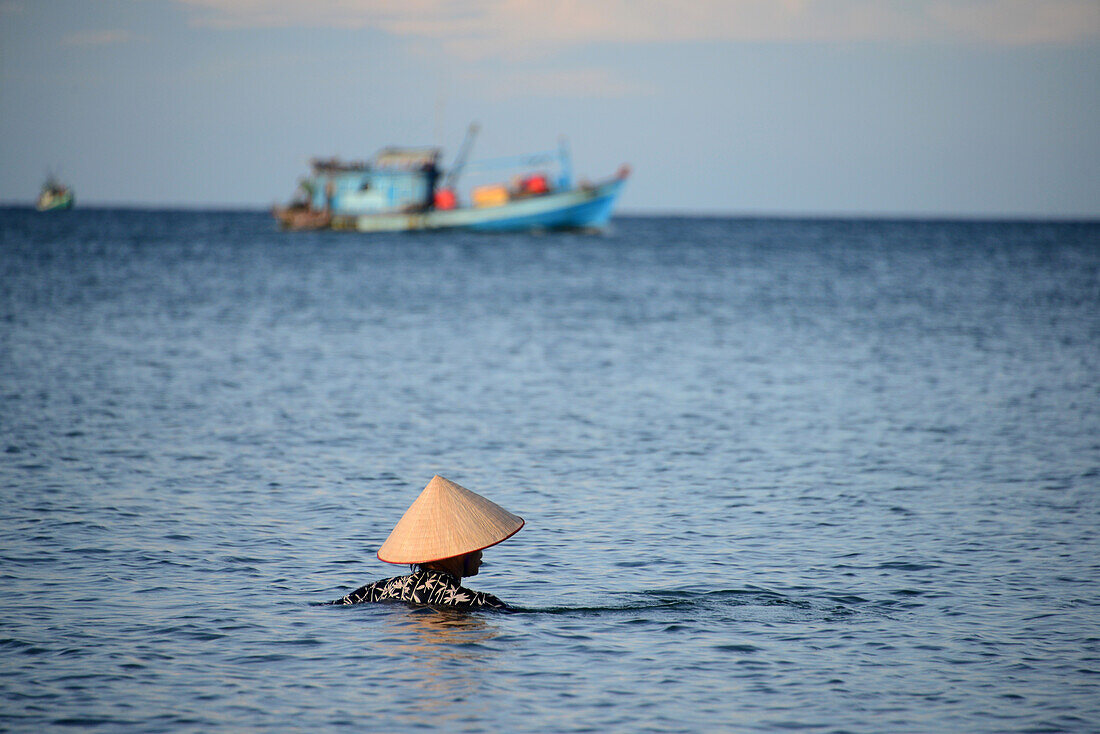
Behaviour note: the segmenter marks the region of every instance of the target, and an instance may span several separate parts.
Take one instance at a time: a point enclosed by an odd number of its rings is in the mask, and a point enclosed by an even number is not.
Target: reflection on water
[[[460,717],[456,703],[463,703],[461,717],[487,711],[488,703],[480,701],[485,689],[485,672],[491,660],[502,655],[501,647],[490,647],[488,643],[500,635],[499,629],[493,625],[492,616],[461,611],[426,608],[407,609],[404,605],[386,605],[388,613],[380,616],[379,636],[389,651],[389,655],[401,660],[407,676],[421,688],[422,693],[404,713],[403,723],[430,726],[452,722]]]
[[[487,654],[488,650],[483,644],[497,637],[499,632],[491,623],[491,616],[476,614],[464,611],[421,607],[410,610],[407,614],[386,615],[383,619],[384,635],[394,641],[394,647],[398,652],[412,657],[459,662],[476,660]]]

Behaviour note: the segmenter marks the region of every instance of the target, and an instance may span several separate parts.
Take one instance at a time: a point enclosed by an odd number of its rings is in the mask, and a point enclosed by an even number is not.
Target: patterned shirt
[[[369,602],[390,601],[399,601],[412,604],[463,609],[477,609],[481,608],[508,609],[507,605],[496,597],[486,593],[476,592],[460,586],[457,579],[448,574],[428,569],[419,569],[410,575],[385,579],[366,585],[343,597],[328,603],[336,605],[349,605]]]

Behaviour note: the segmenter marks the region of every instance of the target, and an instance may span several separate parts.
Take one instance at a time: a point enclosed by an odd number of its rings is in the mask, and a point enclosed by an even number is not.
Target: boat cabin
[[[425,209],[430,205],[439,173],[440,150],[436,148],[386,148],[379,152],[371,162],[344,162],[337,159],[315,159],[311,161],[312,175],[301,183],[312,208],[317,210],[328,209],[333,215],[355,215],[379,213],[411,212]]]

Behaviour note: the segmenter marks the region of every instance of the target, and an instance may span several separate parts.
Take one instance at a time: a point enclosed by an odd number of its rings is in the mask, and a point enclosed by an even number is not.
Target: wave
[[[794,610],[819,610],[833,614],[846,611],[854,612],[860,605],[878,606],[858,596],[824,594],[802,597],[797,597],[761,588],[747,588],[704,591],[678,591],[656,590],[612,594],[611,599],[623,599],[606,604],[584,605],[557,605],[541,607],[513,606],[510,613],[554,615],[575,615],[631,613],[654,611],[680,611],[686,614],[698,611],[712,612],[735,607],[779,607]]]

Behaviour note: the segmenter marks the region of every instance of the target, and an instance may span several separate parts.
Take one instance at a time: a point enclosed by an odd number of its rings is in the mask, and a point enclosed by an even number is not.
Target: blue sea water
[[[808,731],[812,732],[1097,731],[1100,711],[1100,223],[618,218],[607,235],[382,235],[278,233],[263,213],[83,210],[51,215],[0,209],[0,730],[245,731],[354,728],[365,731]],[[402,571],[373,557],[395,522],[436,472],[496,501],[528,521],[522,533],[485,553],[486,567],[466,584],[517,605],[515,613],[456,613],[387,605],[317,606],[360,585]]]

